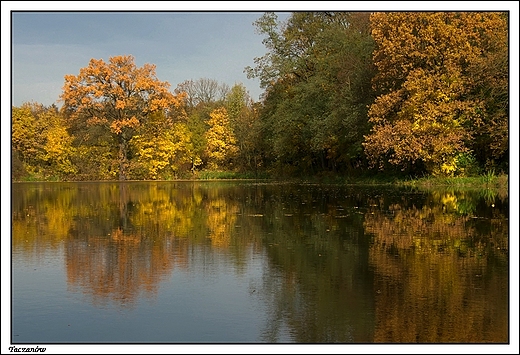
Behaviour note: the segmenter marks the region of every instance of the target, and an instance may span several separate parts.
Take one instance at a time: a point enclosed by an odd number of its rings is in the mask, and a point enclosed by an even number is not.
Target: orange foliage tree
[[[169,92],[170,83],[159,81],[155,72],[155,65],[147,64],[139,68],[135,65],[133,55],[110,57],[108,64],[102,60],[91,59],[88,66],[80,69],[79,75],[66,75],[62,94],[59,99],[64,103],[63,108],[72,121],[80,121],[87,126],[100,126],[109,131],[118,144],[119,151],[118,156],[119,180],[127,180],[128,155],[129,151],[128,144],[139,127],[145,124],[152,113],[163,112],[179,108],[182,102],[180,95],[176,96]]]

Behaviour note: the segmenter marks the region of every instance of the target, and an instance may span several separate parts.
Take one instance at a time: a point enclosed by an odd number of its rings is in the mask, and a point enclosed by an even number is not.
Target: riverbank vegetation
[[[506,185],[509,166],[509,79],[508,14],[492,12],[395,12],[373,13],[351,12],[295,12],[283,23],[272,13],[265,13],[254,24],[267,49],[265,56],[254,59],[255,66],[243,68],[249,77],[258,79],[264,91],[260,102],[253,102],[243,84],[228,85],[212,79],[185,80],[170,91],[170,83],[157,79],[154,65],[136,66],[132,55],[110,57],[108,61],[93,59],[75,75],[66,75],[59,107],[31,102],[12,108],[12,181],[43,180],[48,181],[218,179],[298,179],[328,181],[407,184],[412,186],[447,185]]]

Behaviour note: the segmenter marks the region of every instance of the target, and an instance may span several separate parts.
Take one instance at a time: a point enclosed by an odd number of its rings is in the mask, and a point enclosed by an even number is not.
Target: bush
[[[456,157],[457,161],[458,171],[457,176],[477,176],[482,172],[475,157],[470,153],[461,153]]]

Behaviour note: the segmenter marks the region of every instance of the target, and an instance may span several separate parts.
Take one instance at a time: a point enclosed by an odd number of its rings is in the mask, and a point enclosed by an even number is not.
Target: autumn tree
[[[119,147],[116,160],[119,180],[126,180],[128,175],[129,143],[138,128],[146,124],[151,114],[179,107],[182,101],[180,97],[169,92],[169,83],[157,80],[154,64],[144,64],[141,68],[135,65],[133,55],[111,57],[107,63],[101,59],[91,59],[88,66],[80,69],[79,75],[66,75],[62,94],[60,98],[63,103],[63,109],[74,124],[86,127],[96,126],[109,134]]]
[[[36,160],[44,143],[37,133],[38,130],[36,126],[38,122],[34,116],[31,108],[31,104],[27,103],[19,107],[12,107],[11,136],[12,149],[16,156],[20,161],[30,165],[37,165]]]
[[[77,171],[77,167],[73,163],[73,159],[76,154],[76,150],[73,146],[73,137],[69,134],[65,119],[56,111],[47,118],[49,121],[49,127],[46,133],[46,138],[44,148],[45,153],[43,157],[44,160],[47,164],[49,170],[61,177],[72,177]]]
[[[469,125],[472,132],[472,138],[468,146],[472,151],[476,160],[486,169],[507,170],[509,157],[509,56],[508,13],[492,13],[485,17],[485,24],[479,32],[478,43],[483,49],[478,57],[470,63],[467,69],[468,76],[472,78],[472,88],[468,97],[475,101],[480,102],[479,111],[482,121],[477,125]]]
[[[193,151],[193,146],[191,142],[191,134],[185,122],[173,120],[172,118],[164,117],[164,112],[157,112],[150,115],[146,124],[136,129],[136,133],[130,141],[131,148],[137,158],[131,165],[132,175],[136,177],[155,180],[160,179],[175,178],[182,171],[184,166],[187,164],[191,167]]]
[[[11,139],[15,171],[16,178],[20,178],[25,173],[43,178],[51,177],[61,179],[69,178],[76,173],[77,169],[73,162],[75,150],[72,146],[73,137],[69,134],[65,119],[60,114],[56,106],[46,107],[37,103],[25,103],[18,107],[12,107],[12,114]]]
[[[191,159],[192,167],[192,171],[205,167],[205,163],[208,162],[206,133],[210,127],[209,125],[210,115],[213,111],[224,106],[224,101],[229,91],[229,86],[214,79],[206,78],[200,78],[196,80],[186,80],[179,84],[173,92],[184,95],[184,102],[187,115],[186,125],[191,135],[191,142],[193,146],[193,153]]]
[[[216,109],[210,114],[210,119],[208,123],[210,127],[205,135],[207,142],[206,152],[208,159],[208,165],[209,169],[227,168],[231,167],[232,163],[238,152],[238,149],[236,145],[236,138],[230,126],[228,112],[224,107]]]
[[[404,170],[417,166],[434,175],[451,175],[463,172],[461,162],[474,154],[471,143],[476,128],[493,120],[486,111],[486,98],[481,95],[472,94],[475,90],[475,84],[482,81],[475,75],[483,56],[491,60],[488,51],[492,45],[487,38],[501,38],[500,50],[504,49],[504,38],[506,27],[501,14],[481,12],[398,12],[394,13],[375,13],[371,15],[372,34],[377,46],[374,52],[374,62],[378,70],[373,82],[378,97],[369,109],[369,119],[373,127],[364,144],[365,152],[372,163],[381,167],[387,162]],[[500,122],[497,126],[504,127],[504,114],[500,111]],[[502,78],[499,83],[506,84]],[[487,74],[491,77],[497,74]]]

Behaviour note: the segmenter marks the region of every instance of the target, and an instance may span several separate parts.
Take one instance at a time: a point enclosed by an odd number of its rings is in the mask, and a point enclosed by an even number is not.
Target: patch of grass
[[[296,177],[286,177],[282,178],[280,177],[273,179],[277,181],[282,180],[286,182],[299,183],[322,184],[343,185],[395,185],[403,179],[391,174],[384,174],[380,173],[376,174],[356,174],[348,175],[332,173],[320,173],[322,174],[315,175]]]
[[[205,170],[196,172],[195,179],[206,180],[224,180],[229,179],[227,180],[246,179],[268,179],[268,176],[265,174],[250,172],[245,172],[223,171],[214,171]]]
[[[496,176],[493,170],[483,175],[471,177],[424,177],[422,178],[405,180],[399,183],[403,185],[424,188],[446,187],[469,188],[491,188],[508,189],[508,175],[502,175]]]
[[[392,175],[377,175],[373,176],[368,175],[362,176],[346,177],[344,182],[345,184],[364,185],[396,185],[400,180],[399,178]]]
[[[14,182],[57,182],[66,181],[64,180],[58,176],[54,175],[44,175],[37,173],[31,173],[15,179],[14,177],[12,180]]]

